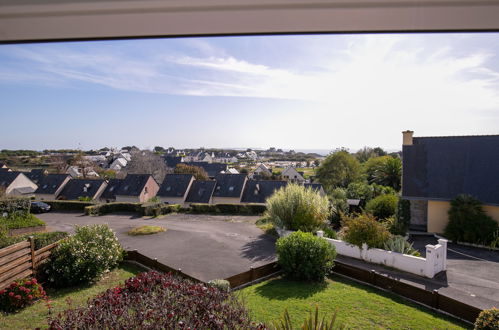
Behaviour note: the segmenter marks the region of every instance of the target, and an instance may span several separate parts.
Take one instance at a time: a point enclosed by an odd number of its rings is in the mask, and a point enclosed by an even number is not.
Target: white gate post
[[[443,250],[442,258],[443,266],[443,267],[444,272],[447,268],[447,248],[448,240],[444,239],[438,239],[438,243],[442,246]]]
[[[435,274],[435,266],[434,266],[436,255],[435,246],[429,244],[425,246],[426,248],[426,253],[425,272],[425,276],[429,278],[433,278]]]

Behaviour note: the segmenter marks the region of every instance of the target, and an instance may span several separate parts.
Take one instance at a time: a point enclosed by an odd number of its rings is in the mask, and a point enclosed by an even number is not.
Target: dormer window
[[[42,189],[45,189],[49,186],[45,184],[46,185],[43,185]]]
[[[231,186],[227,189],[231,192],[234,191],[234,186]]]
[[[166,191],[171,191],[171,186],[168,186],[166,189]]]

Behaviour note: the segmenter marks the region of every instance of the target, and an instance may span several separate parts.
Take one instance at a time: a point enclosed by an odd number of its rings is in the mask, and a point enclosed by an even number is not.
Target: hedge
[[[14,213],[29,214],[30,212],[31,200],[28,198],[3,198],[1,199],[0,200],[0,216],[1,216],[5,213],[9,214]]]
[[[35,233],[11,237],[7,237],[0,239],[0,249],[8,246],[22,241],[26,241],[30,236],[34,236],[35,251],[49,245],[62,239],[68,236],[69,233],[56,231],[57,232]]]
[[[259,204],[200,204],[194,203],[190,205],[189,212],[198,214],[202,213],[223,214],[234,214],[255,215],[259,215],[263,214],[266,210],[266,206]]]
[[[111,203],[107,203],[91,205],[84,208],[85,215],[101,215],[116,212],[141,212],[141,203],[116,202]]]
[[[141,205],[141,215],[146,216],[158,216],[175,212],[179,212],[183,209],[181,205],[175,204],[152,203],[146,203]]]
[[[51,210],[72,211],[84,211],[85,207],[94,205],[96,204],[92,202],[78,201],[74,201],[59,200],[55,201],[42,201],[45,203],[50,205],[51,206]]]

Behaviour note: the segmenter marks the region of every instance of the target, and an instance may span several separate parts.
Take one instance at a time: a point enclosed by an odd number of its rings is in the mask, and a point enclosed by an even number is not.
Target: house
[[[38,187],[34,182],[29,179],[26,175],[21,172],[13,171],[0,171],[0,187],[5,189],[5,195],[12,196],[28,196],[32,194]]]
[[[413,131],[404,131],[403,136],[403,151],[402,198],[410,201],[410,211],[411,215],[410,228],[435,233],[443,233],[448,221],[448,211],[450,207],[450,201],[460,194],[472,195],[484,204],[483,210],[499,223],[499,135],[424,137],[413,137]]]
[[[128,161],[124,158],[118,158],[114,160],[109,167],[109,169],[117,171],[119,171],[127,166]]]
[[[8,167],[5,163],[1,162],[0,163],[0,169],[7,169]]]
[[[247,182],[247,176],[244,174],[219,174],[215,176],[216,184],[215,189],[212,196],[212,203],[217,204],[222,203],[240,203],[246,182]]]
[[[214,178],[219,174],[223,172],[226,172],[228,168],[228,164],[217,163],[197,162],[186,162],[187,165],[200,167],[204,169],[210,178]]]
[[[156,196],[159,189],[159,186],[151,175],[147,174],[128,174],[118,188],[115,194],[116,198],[116,202],[146,202],[150,199]]]
[[[177,164],[181,163],[184,161],[183,157],[179,156],[165,155],[164,159],[167,166],[167,167],[171,168],[175,168]]]
[[[321,196],[325,196],[326,195],[323,187],[322,184],[318,183],[305,183],[303,184],[305,188],[310,188],[315,191],[319,193]]]
[[[303,173],[298,172],[293,166],[289,166],[283,170],[281,174],[282,178],[288,181],[296,183],[300,183],[300,184],[305,182],[305,180],[303,176]]]
[[[269,178],[272,176],[272,172],[270,170],[265,164],[261,163],[256,168],[249,176],[251,179],[258,180],[261,178]]]
[[[43,169],[32,169],[30,172],[24,173],[30,180],[37,184],[44,176],[48,174],[47,170]]]
[[[164,180],[159,189],[157,195],[162,202],[169,204],[184,204],[188,193],[191,186],[194,180],[194,176],[190,174],[167,174]]]
[[[81,172],[79,168],[80,167],[74,166],[70,166],[67,171],[67,175],[68,174],[73,178],[78,178],[82,176]]]
[[[76,200],[84,198],[87,199],[94,200],[98,199],[108,184],[104,180],[98,179],[70,179],[64,186],[57,199],[62,200]]]
[[[123,182],[125,180],[121,179],[111,179],[107,181],[107,186],[106,188],[99,198],[100,202],[105,202],[107,203],[116,201],[116,192]]]
[[[197,162],[203,162],[212,163],[214,157],[212,157],[209,153],[201,151],[203,152],[199,152],[194,158]]]
[[[239,174],[239,171],[237,169],[233,168],[230,168],[226,170],[225,173],[228,174]]]
[[[186,198],[185,203],[207,203],[212,204],[212,196],[216,185],[216,181],[212,180],[194,180],[188,193]]]
[[[287,185],[289,183],[286,181],[262,180],[248,180],[245,187],[243,195],[241,201],[243,203],[265,203],[267,199],[274,194],[274,192]]]
[[[47,174],[37,180],[38,189],[34,192],[36,199],[43,200],[56,200],[62,191],[66,184],[70,181],[71,177],[66,174]]]

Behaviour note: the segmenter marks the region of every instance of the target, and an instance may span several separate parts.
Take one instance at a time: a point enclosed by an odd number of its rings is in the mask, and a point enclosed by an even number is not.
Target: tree
[[[155,146],[157,147],[154,147],[153,151],[156,153],[164,153],[166,151],[163,147],[159,146]]]
[[[208,175],[204,169],[200,167],[179,163],[180,164],[177,164],[174,170],[175,175],[176,174],[190,174],[194,175],[196,180],[208,180]]]
[[[401,179],[402,163],[400,158],[395,158],[388,156],[382,156],[380,157],[372,158],[368,160],[365,164],[365,171],[369,182],[391,187],[395,190],[400,191]]]
[[[162,182],[166,174],[171,173],[168,169],[162,157],[148,150],[143,150],[143,151],[132,149],[131,156],[131,161],[127,165],[124,170],[120,171],[129,174],[151,174],[157,182]]]
[[[317,170],[316,176],[319,182],[323,184],[324,188],[329,191],[337,187],[341,187],[346,188],[350,183],[362,180],[362,173],[359,161],[353,156],[345,150],[339,150],[329,155],[322,163]]]
[[[63,156],[57,155],[53,155],[55,156],[50,156],[50,168],[53,172],[57,174],[61,174],[66,173],[66,172],[68,165],[66,161]]]

